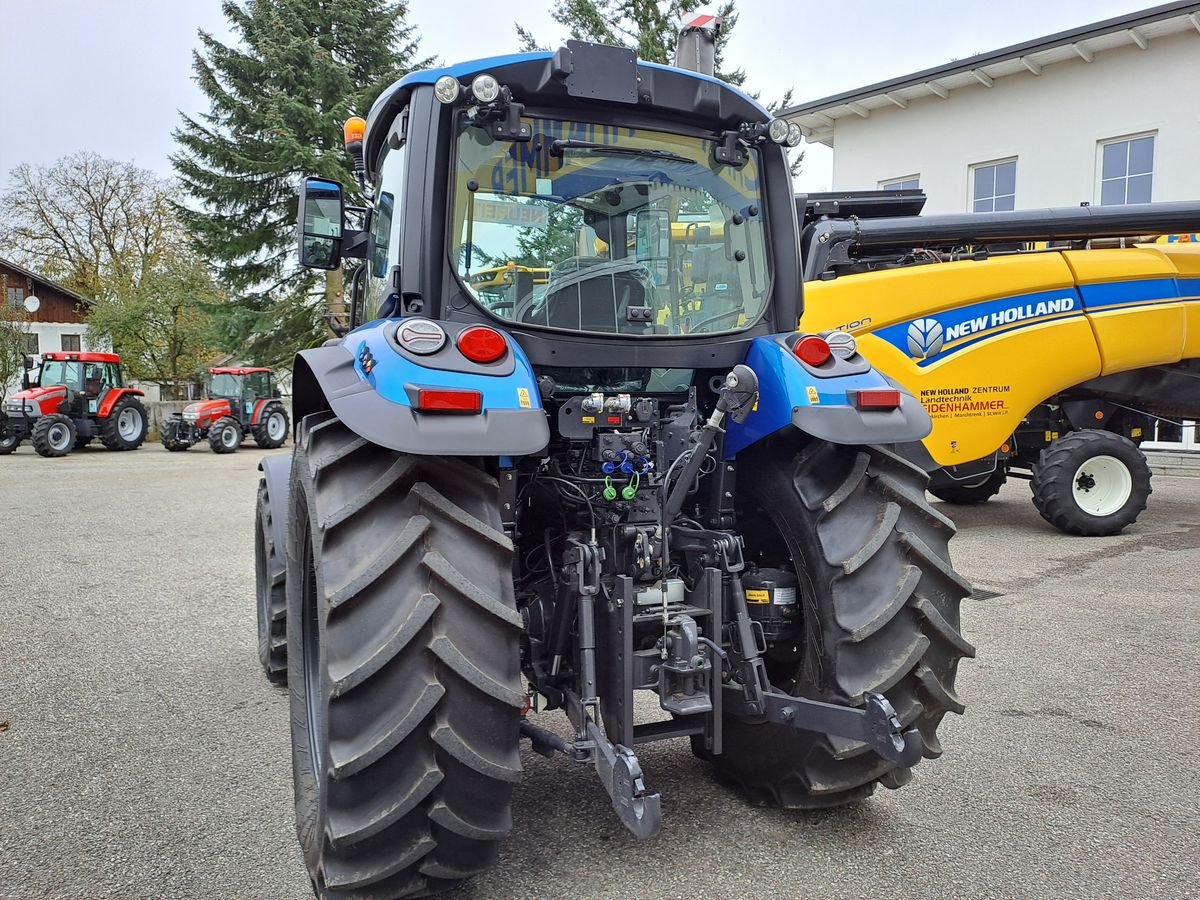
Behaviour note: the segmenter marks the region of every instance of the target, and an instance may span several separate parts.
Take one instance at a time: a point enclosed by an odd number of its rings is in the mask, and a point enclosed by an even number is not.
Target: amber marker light
[[[347,148],[354,144],[361,144],[365,138],[366,122],[362,117],[355,116],[346,120],[343,127],[344,141]]]

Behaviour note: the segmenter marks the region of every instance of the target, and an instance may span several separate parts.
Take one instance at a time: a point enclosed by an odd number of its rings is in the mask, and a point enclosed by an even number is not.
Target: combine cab
[[[23,390],[7,397],[5,415],[0,416],[0,454],[12,453],[27,437],[38,454],[47,457],[61,457],[98,439],[110,450],[134,450],[143,443],[147,429],[147,414],[141,401],[142,391],[124,386],[119,356],[109,353],[69,352],[49,352],[44,354],[36,382],[29,377],[33,361],[27,358]]]
[[[221,454],[237,451],[246,436],[252,436],[259,448],[274,449],[284,445],[288,435],[289,421],[275,385],[271,368],[210,368],[206,391],[207,399],[190,404],[180,413],[173,414],[160,428],[160,440],[168,451],[183,451],[203,440],[207,440],[213,452]]]
[[[845,329],[886,375],[918,395],[933,419],[933,433],[905,452],[933,472],[930,491],[950,504],[986,502],[1011,477],[1030,479],[1036,508],[1056,528],[1075,535],[1113,535],[1135,521],[1151,493],[1149,466],[1137,446],[1161,423],[1177,429],[1182,419],[1200,419],[1200,246],[1190,239],[1200,222],[1200,201],[950,215],[918,216],[924,196],[912,191],[813,195],[797,199],[805,224],[802,237],[807,280],[804,327]]]
[[[831,335],[796,333],[803,302],[797,224],[785,145],[801,135],[737,89],[702,73],[640,61],[630,51],[570,41],[563,49],[472,62],[408,75],[376,100],[368,122],[348,122],[347,139],[371,204],[365,231],[348,228],[342,184],[308,178],[299,203],[300,262],[321,269],[355,261],[352,332],[297,356],[294,369],[295,452],[263,458],[256,543],[261,659],[270,678],[289,684],[297,831],[318,897],[408,897],[441,891],[490,866],[512,825],[511,796],[521,777],[520,738],[541,753],[592,767],[620,822],[642,840],[669,826],[639,758],[648,742],[686,738],[698,756],[754,801],[813,808],[863,800],[878,786],[902,787],[920,759],[939,756],[942,716],[964,708],[953,687],[959,659],[974,652],[959,630],[959,602],[969,589],[947,559],[953,525],[925,501],[926,474],[888,446],[925,436],[931,423],[920,403]],[[495,260],[519,258],[532,272],[514,272],[512,296],[494,297],[474,279]],[[696,21],[684,32],[697,56],[712,64],[712,33]],[[567,737],[539,726],[534,711],[563,710],[570,723]],[[739,834],[741,807],[731,801],[723,828]],[[634,713],[639,694],[658,709],[654,722]]]

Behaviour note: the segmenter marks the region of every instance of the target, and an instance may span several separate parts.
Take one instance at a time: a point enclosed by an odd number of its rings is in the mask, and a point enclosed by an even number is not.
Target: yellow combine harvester
[[[1138,446],[1161,423],[1200,418],[1200,246],[1190,232],[1200,226],[1200,203],[1168,203],[917,217],[923,198],[920,192],[870,192],[856,195],[811,195],[799,198],[806,281],[804,331],[842,330],[854,336],[867,359],[920,398],[934,421],[933,432],[909,452],[934,471],[930,492],[951,503],[979,503],[994,495],[1008,476],[1030,478],[1035,506],[1047,521],[1069,534],[1115,534],[1138,518],[1150,492],[1150,470]]]

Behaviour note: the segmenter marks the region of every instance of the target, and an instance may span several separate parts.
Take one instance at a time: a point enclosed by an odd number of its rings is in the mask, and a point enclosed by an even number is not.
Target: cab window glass
[[[392,270],[399,263],[400,249],[400,217],[397,211],[402,202],[406,144],[398,148],[386,148],[380,162],[375,204],[372,219],[368,264],[365,282],[365,313],[368,320],[378,316],[380,307],[392,292]]]

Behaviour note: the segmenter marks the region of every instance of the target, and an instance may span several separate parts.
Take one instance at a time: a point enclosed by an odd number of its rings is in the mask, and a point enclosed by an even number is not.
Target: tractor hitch
[[[898,766],[912,767],[922,756],[922,741],[916,728],[904,729],[893,707],[884,695],[873,692],[865,692],[863,707],[848,707],[780,693],[770,690],[762,691],[757,702],[745,699],[742,685],[731,683],[724,685],[726,709],[735,714],[760,716],[767,721],[803,730],[825,733],[863,742],[880,757]]]

